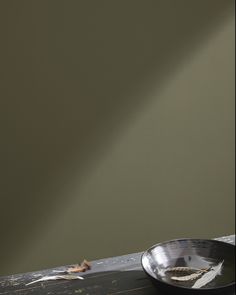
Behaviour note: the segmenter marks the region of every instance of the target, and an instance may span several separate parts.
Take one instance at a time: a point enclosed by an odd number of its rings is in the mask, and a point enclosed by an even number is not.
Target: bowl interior
[[[193,272],[185,273],[178,273],[178,275],[168,270],[178,267],[187,267],[193,269],[209,269],[218,265],[223,262],[221,269],[216,277],[206,285],[201,287],[201,289],[223,288],[224,287],[235,284],[235,246],[230,244],[213,240],[189,239],[182,239],[178,240],[175,240],[158,244],[145,251],[142,257],[142,266],[146,273],[154,279],[160,282],[179,287],[188,288],[192,288],[197,279],[192,280],[180,281],[173,280],[173,276],[183,276]]]

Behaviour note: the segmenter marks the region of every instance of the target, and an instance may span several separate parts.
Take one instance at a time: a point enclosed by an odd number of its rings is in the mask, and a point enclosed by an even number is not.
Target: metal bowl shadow
[[[143,268],[146,273],[156,286],[166,294],[180,294],[184,295],[199,294],[210,294],[235,295],[235,246],[227,243],[214,240],[196,239],[178,239],[161,243],[153,246],[144,252],[141,259],[141,263]],[[207,269],[218,264],[223,261],[222,270],[220,274],[213,280],[201,288],[193,289],[192,287],[195,281],[177,282],[172,280],[170,276],[165,273],[166,269],[171,267],[188,267],[202,269]]]

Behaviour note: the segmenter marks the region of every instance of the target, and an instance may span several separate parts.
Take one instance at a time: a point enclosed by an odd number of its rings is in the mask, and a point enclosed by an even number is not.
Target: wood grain
[[[135,253],[133,254],[110,258],[93,261],[91,264],[91,269],[82,275],[86,280],[60,281],[51,281],[38,283],[34,285],[26,286],[26,284],[36,279],[46,275],[52,274],[54,270],[66,270],[68,266],[59,267],[52,270],[52,269],[28,273],[8,276],[0,277],[0,295],[53,295],[64,295],[74,294],[85,295],[135,295],[161,295],[162,293],[153,286],[143,271],[140,262],[142,253]],[[235,235],[224,237],[217,239],[234,244],[235,244]]]

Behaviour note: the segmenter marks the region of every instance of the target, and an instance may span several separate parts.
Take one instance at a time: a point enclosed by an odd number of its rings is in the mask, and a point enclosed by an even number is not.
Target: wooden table
[[[42,282],[26,286],[26,284],[43,276],[52,274],[54,270],[65,270],[67,266],[57,268],[53,270],[46,270],[29,273],[0,277],[0,295],[30,295],[36,295],[40,294],[45,295],[52,295],[56,294],[63,295],[75,294],[88,295],[155,295],[161,294],[150,282],[149,280],[142,270],[140,262],[142,252],[133,254],[110,258],[93,261],[91,270],[81,275],[86,279],[82,280],[74,280],[72,281],[62,280]],[[234,244],[235,244],[235,235],[223,237],[217,239]]]

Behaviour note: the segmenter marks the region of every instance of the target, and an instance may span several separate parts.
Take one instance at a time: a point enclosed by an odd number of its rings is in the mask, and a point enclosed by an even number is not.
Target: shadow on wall
[[[80,177],[77,181],[82,182],[84,176],[97,159],[106,150],[109,143],[125,125],[140,107],[148,103],[145,99],[145,93],[150,90],[153,84],[161,88],[175,69],[190,55],[229,14],[234,12],[232,0],[215,0],[197,1],[193,0],[167,1],[134,1],[45,1],[1,1],[0,6],[1,37],[1,103],[2,133],[1,172],[1,205],[0,220],[2,237],[0,250],[2,263],[7,262],[17,242],[20,250],[40,225],[46,225],[52,212],[60,205],[68,201],[63,191],[75,170]]]

